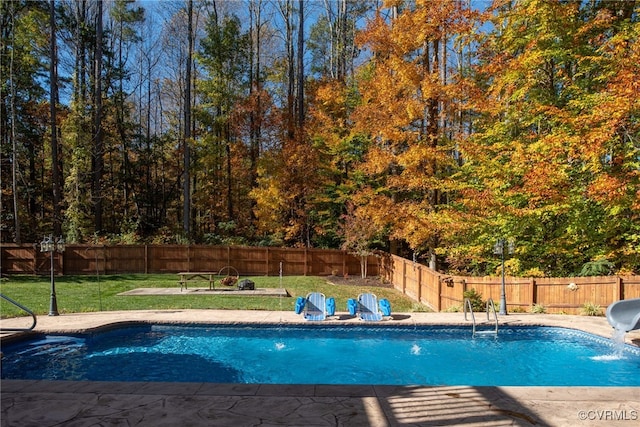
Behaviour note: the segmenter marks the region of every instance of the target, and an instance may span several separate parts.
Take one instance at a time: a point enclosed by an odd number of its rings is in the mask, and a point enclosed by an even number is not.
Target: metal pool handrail
[[[497,336],[498,332],[498,327],[499,325],[495,304],[492,298],[487,299],[486,307],[487,321],[490,321],[490,312],[492,311],[494,316],[495,326],[495,333]]]
[[[468,320],[467,315],[468,311],[471,315],[472,325],[472,335],[474,338],[476,334],[495,334],[497,337],[498,331],[498,320],[494,302],[491,298],[487,301],[486,306],[486,310],[487,320],[490,321],[490,312],[492,311],[494,316],[495,322],[495,330],[483,331],[476,331],[476,326],[477,326],[475,317],[471,302],[469,298],[465,298],[463,304],[463,308],[465,321]]]
[[[0,292],[0,297],[4,299],[14,305],[23,310],[32,316],[33,320],[32,325],[28,328],[0,328],[0,332],[26,331],[30,331],[34,329],[36,325],[37,321],[36,315],[29,309],[21,304],[1,293]]]
[[[463,303],[463,307],[465,322],[467,319],[467,312],[470,312],[473,326],[472,327],[472,331],[473,335],[475,335],[476,329],[476,323],[474,314],[471,302],[469,298],[465,298]]]

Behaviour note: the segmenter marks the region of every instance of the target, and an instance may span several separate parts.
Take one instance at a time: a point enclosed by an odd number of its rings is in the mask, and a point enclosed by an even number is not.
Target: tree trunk
[[[103,10],[103,0],[97,0],[96,33],[94,60],[94,134],[93,157],[92,155],[93,171],[92,200],[94,208],[94,216],[95,232],[100,233],[103,228],[103,211],[102,188],[102,181],[104,170],[104,145],[102,123],[102,65],[103,61],[102,54],[103,32],[102,14]]]
[[[291,18],[292,12],[292,0],[286,0],[286,9],[285,13],[286,31],[287,58],[288,68],[287,79],[288,77],[287,94],[287,135],[289,140],[293,140],[295,133],[295,84],[294,61],[293,34]]]
[[[191,232],[191,209],[190,166],[191,161],[190,156],[191,122],[191,70],[193,51],[193,0],[189,0],[187,12],[188,16],[188,54],[186,62],[185,88],[184,111],[184,163],[183,186],[183,230],[186,236],[190,238]]]
[[[62,174],[60,166],[60,162],[57,132],[57,114],[58,92],[57,57],[57,49],[55,15],[55,0],[50,0],[50,29],[51,33],[50,40],[50,114],[51,151],[52,171],[53,211],[53,233],[56,235],[62,235],[62,229],[61,204],[62,196]]]
[[[14,243],[21,243],[21,228],[19,211],[17,182],[18,180],[18,167],[16,131],[16,120],[17,120],[15,104],[16,95],[13,64],[14,66],[14,49],[11,49],[9,71],[9,79],[11,99],[10,102],[11,129],[12,153],[12,192],[14,223]],[[15,47],[15,24],[14,9],[13,6],[11,10],[12,32],[12,36],[14,39],[11,46]]]
[[[297,55],[297,79],[298,83],[297,92],[297,125],[300,136],[302,133],[305,117],[304,104],[304,31],[304,0],[299,0],[299,21]]]
[[[250,93],[256,97],[256,102],[250,113],[250,185],[252,189],[258,186],[257,181],[258,175],[257,171],[258,161],[260,156],[262,125],[262,104],[261,93],[262,89],[261,74],[261,31],[262,1],[258,0],[257,5],[255,0],[252,0],[250,14],[251,18],[250,57]],[[251,199],[251,203],[250,218],[252,223],[256,221],[255,211],[256,203],[255,199]]]

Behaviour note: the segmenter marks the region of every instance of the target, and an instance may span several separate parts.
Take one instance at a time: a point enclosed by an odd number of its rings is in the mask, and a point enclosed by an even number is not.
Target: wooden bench
[[[202,281],[208,281],[210,290],[214,289],[215,276],[218,276],[218,272],[180,272],[178,274],[180,278],[179,282],[181,289],[181,291],[188,288],[188,282],[193,281],[201,280]]]

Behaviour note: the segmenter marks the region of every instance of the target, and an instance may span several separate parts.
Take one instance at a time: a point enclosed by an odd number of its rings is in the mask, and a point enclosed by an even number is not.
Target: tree
[[[113,93],[113,106],[116,132],[122,158],[121,170],[122,180],[120,187],[122,191],[121,200],[117,204],[123,207],[119,210],[123,217],[119,222],[123,224],[129,224],[132,217],[139,217],[139,213],[133,216],[130,211],[135,184],[135,174],[131,160],[132,149],[131,145],[134,140],[132,118],[130,114],[130,105],[127,101],[130,95],[125,85],[128,81],[131,73],[127,68],[128,48],[130,44],[141,40],[136,26],[144,20],[144,9],[137,7],[131,8],[134,2],[133,0],[116,0],[109,12],[111,19],[111,49],[114,53],[114,64],[109,56],[108,68],[113,71],[113,76],[108,81],[111,87],[109,91]]]
[[[102,0],[96,0],[95,43],[93,59],[94,64],[92,77],[93,83],[93,118],[92,175],[91,198],[93,206],[94,226],[95,232],[98,234],[103,231],[103,196],[104,152],[103,113],[103,82],[102,78],[103,62],[103,4]]]
[[[376,227],[375,221],[368,217],[362,211],[358,212],[352,203],[347,204],[347,213],[342,217],[341,230],[341,234],[344,240],[341,246],[342,249],[360,258],[361,272],[361,278],[367,278],[367,264],[368,256],[373,255],[373,246],[375,242],[375,238],[380,235],[380,231]]]
[[[471,13],[460,2],[448,1],[439,2],[417,1],[414,6],[391,11],[391,19],[385,17],[380,9],[358,40],[372,52],[371,62],[362,68],[358,87],[362,98],[353,115],[356,131],[369,136],[372,143],[359,170],[367,178],[356,198],[358,205],[369,211],[369,215],[381,229],[389,226],[391,239],[406,242],[413,251],[428,252],[431,266],[435,268],[435,256],[447,235],[449,225],[448,208],[455,186],[450,177],[458,166],[455,151],[459,111],[464,109],[465,89],[464,79],[451,68],[446,53],[449,44],[471,31]]]
[[[476,104],[479,115],[475,125],[475,134],[462,147],[467,162],[462,169],[468,185],[464,204],[481,216],[475,229],[475,249],[491,247],[490,240],[497,235],[515,237],[519,243],[518,255],[525,270],[531,268],[541,269],[550,274],[576,274],[585,262],[613,255],[612,251],[624,251],[633,257],[634,226],[626,219],[636,196],[634,180],[622,170],[634,170],[632,140],[626,132],[637,112],[635,102],[629,102],[630,110],[618,104],[622,93],[613,101],[609,96],[618,81],[628,88],[629,76],[620,55],[633,56],[633,41],[638,38],[627,32],[631,27],[621,13],[617,18],[598,3],[588,4],[531,1],[497,4],[493,19],[495,31],[488,34],[482,46],[478,79],[482,93]],[[625,46],[611,57],[607,53],[621,32],[626,41],[617,47]],[[604,200],[623,202],[611,211]]]
[[[43,210],[50,199],[51,192],[44,193],[39,190],[49,183],[48,177],[37,172],[45,169],[44,152],[48,113],[45,99],[46,93],[40,84],[40,77],[46,76],[48,47],[48,11],[44,3],[21,1],[1,2],[0,9],[1,36],[0,75],[0,177],[1,184],[0,213],[3,239],[19,242],[35,239],[43,225]]]
[[[210,187],[217,181],[211,177],[206,177],[202,192],[212,197],[226,201],[224,220],[229,222],[235,218],[234,199],[234,175],[242,173],[240,168],[234,168],[234,150],[241,148],[237,145],[238,136],[231,121],[238,103],[248,95],[249,69],[249,35],[242,32],[240,20],[234,16],[225,16],[220,19],[215,12],[205,28],[206,36],[201,40],[200,61],[206,74],[201,83],[201,91],[203,100],[199,115],[201,119],[211,130],[211,135],[202,141],[205,145],[202,155],[209,166],[217,169],[224,177],[224,190]],[[224,165],[217,162],[224,157]],[[219,214],[213,216],[221,218]]]
[[[270,218],[268,227],[261,228],[282,237],[288,244],[310,246],[314,232],[314,207],[310,195],[315,193],[319,183],[314,173],[317,169],[318,159],[317,153],[309,143],[308,136],[305,129],[305,103],[304,86],[305,82],[304,63],[304,10],[303,2],[298,2],[297,38],[295,37],[294,4],[293,0],[284,0],[279,3],[281,13],[285,28],[284,42],[285,56],[282,66],[283,71],[279,76],[286,88],[282,110],[283,133],[278,135],[282,142],[280,147],[266,154],[264,161],[259,168],[258,182],[259,187],[252,190],[252,195],[256,200],[256,214],[259,218]],[[276,209],[272,213],[264,211],[267,209]]]
[[[354,74],[354,61],[358,56],[359,50],[355,43],[357,20],[364,18],[373,6],[373,2],[365,1],[337,0],[324,2],[324,11],[311,28],[307,44],[311,54],[311,60],[312,71],[318,73],[322,78],[341,81],[345,81],[349,76]]]
[[[58,138],[57,108],[59,100],[58,89],[58,74],[57,69],[58,59],[57,48],[56,25],[56,17],[55,0],[50,0],[50,57],[49,61],[50,75],[50,123],[52,184],[53,222],[53,233],[60,236],[62,232],[62,216],[61,212],[62,194],[62,180],[61,159],[59,151]]]
[[[184,149],[183,160],[184,167],[183,172],[183,230],[188,239],[191,235],[191,169],[191,151],[190,147],[191,139],[191,115],[192,99],[191,95],[192,79],[192,66],[194,47],[193,22],[193,0],[188,0],[187,13],[187,39],[188,48],[186,61],[185,84],[185,94],[183,106],[184,110],[184,132],[183,145]]]
[[[104,122],[105,117],[103,103],[105,96],[104,91],[103,54],[110,54],[105,49],[102,33],[102,2],[97,0],[93,2],[61,2],[59,34],[64,48],[68,49],[62,57],[72,59],[72,85],[69,104],[69,114],[64,117],[60,125],[62,143],[68,151],[68,173],[65,169],[64,187],[65,211],[64,227],[68,240],[72,242],[82,241],[90,236],[97,236],[104,231],[104,193],[103,193],[105,166],[104,160],[107,149]]]

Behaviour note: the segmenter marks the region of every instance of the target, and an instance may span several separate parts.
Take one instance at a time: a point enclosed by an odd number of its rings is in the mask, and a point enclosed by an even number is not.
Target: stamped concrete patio
[[[458,386],[431,387],[303,385],[270,385],[190,383],[94,382],[1,380],[1,426],[10,426],[246,426],[509,426],[640,426],[640,387],[480,387]],[[39,317],[35,332],[79,332],[97,329],[116,323],[145,322],[160,323],[303,323],[300,317],[291,312],[199,310],[142,311],[106,312]],[[575,328],[606,337],[611,337],[611,328],[603,317],[518,314],[500,317],[500,325],[539,325]],[[393,324],[465,324],[462,313],[408,313],[394,315]],[[30,319],[2,319],[1,328],[30,326]],[[344,312],[326,322],[358,322]],[[627,333],[627,342],[640,344],[640,332]]]

